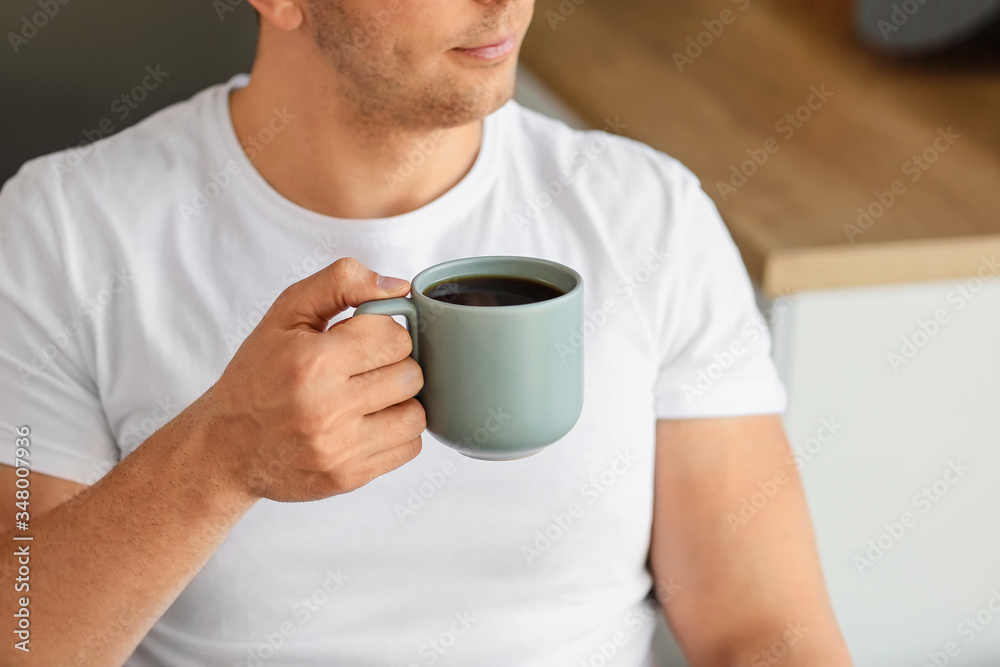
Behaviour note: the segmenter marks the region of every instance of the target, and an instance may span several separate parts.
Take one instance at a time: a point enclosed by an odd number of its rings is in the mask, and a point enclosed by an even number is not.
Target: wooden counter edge
[[[959,280],[979,277],[987,280],[1000,274],[1000,234],[877,243],[858,245],[772,250],[765,256],[761,288],[769,296],[812,290],[857,287],[928,281]]]

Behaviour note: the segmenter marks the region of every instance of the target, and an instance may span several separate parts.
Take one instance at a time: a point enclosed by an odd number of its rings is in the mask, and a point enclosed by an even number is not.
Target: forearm
[[[198,424],[191,407],[151,437],[95,485],[32,521],[31,541],[13,541],[10,531],[0,538],[6,546],[0,558],[5,602],[2,607],[10,613],[18,597],[28,596],[31,625],[30,654],[14,648],[12,641],[2,642],[0,661],[3,665],[78,664],[78,655],[85,654],[87,664],[121,664],[214,552],[238,520],[254,504],[250,495],[236,490],[213,457],[213,443],[206,429]],[[20,564],[16,548],[27,544],[30,551],[30,590],[15,592],[13,584]]]

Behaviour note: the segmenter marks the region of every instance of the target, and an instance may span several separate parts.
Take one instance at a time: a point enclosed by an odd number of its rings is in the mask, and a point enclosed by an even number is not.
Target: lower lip
[[[476,48],[468,49],[459,48],[454,50],[458,52],[475,58],[487,62],[500,60],[513,52],[515,45],[515,37],[510,37],[502,42],[495,44]]]

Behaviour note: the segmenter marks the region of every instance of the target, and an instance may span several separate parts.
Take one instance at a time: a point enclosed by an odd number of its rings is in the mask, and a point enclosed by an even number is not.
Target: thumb
[[[320,332],[326,331],[330,319],[349,307],[355,307],[367,301],[403,296],[408,293],[410,285],[407,280],[380,275],[368,268],[352,257],[343,257],[312,275],[286,289],[275,302],[275,313],[282,325],[290,328],[306,326]]]

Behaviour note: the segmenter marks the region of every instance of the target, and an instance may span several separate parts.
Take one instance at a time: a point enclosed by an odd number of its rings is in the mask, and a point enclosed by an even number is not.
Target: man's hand
[[[848,667],[851,662],[828,600],[801,483],[778,415],[657,422],[654,519],[650,563],[664,604],[665,617],[693,667],[780,664],[784,667]],[[756,515],[740,514],[744,499],[754,496]]]
[[[410,357],[411,339],[404,328],[387,316],[362,315],[344,320],[327,330],[329,320],[347,308],[371,300],[405,295],[410,285],[405,282],[388,291],[377,284],[378,275],[352,258],[344,258],[284,291],[244,342],[217,383],[207,394],[198,419],[207,420],[233,483],[253,497],[285,501],[314,500],[353,490],[413,459],[421,451],[421,436],[426,424],[423,408],[414,397],[424,383],[419,365]]]

